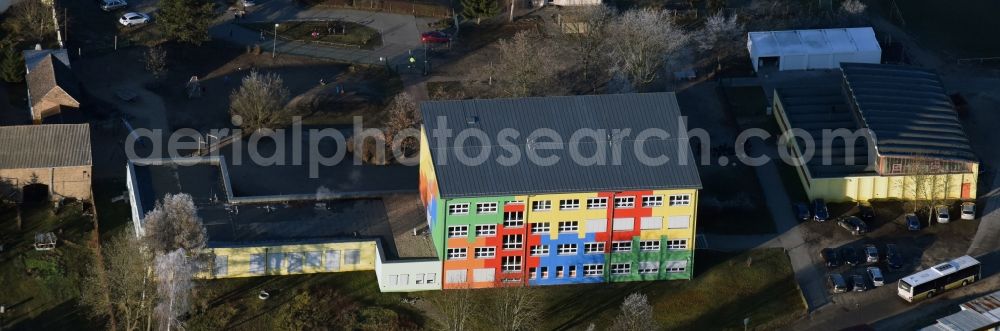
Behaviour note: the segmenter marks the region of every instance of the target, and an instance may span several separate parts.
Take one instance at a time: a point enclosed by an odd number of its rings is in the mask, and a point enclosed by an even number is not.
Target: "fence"
[[[444,18],[450,18],[453,12],[450,6],[444,4],[401,0],[327,0],[321,3],[322,5],[363,10],[380,11],[401,14],[409,14],[417,16],[422,16]]]

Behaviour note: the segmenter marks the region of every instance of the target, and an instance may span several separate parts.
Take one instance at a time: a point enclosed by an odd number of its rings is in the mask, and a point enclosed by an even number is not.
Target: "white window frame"
[[[602,277],[604,274],[604,264],[583,264],[583,271],[584,277]]]
[[[476,232],[476,236],[491,237],[496,236],[497,230],[497,224],[481,224],[475,226]]]
[[[671,240],[667,240],[667,241],[666,245],[668,250],[685,250],[688,248],[687,243],[687,239],[673,239]]]
[[[578,232],[579,228],[579,222],[577,221],[561,221],[559,222],[558,223],[558,231],[561,233],[567,233]]]
[[[494,247],[476,247],[474,250],[475,258],[477,259],[490,258],[494,258],[496,254],[496,248]]]
[[[528,253],[532,256],[548,256],[549,254],[549,245],[536,245],[530,247],[530,252]]]
[[[468,225],[455,225],[453,226],[448,226],[447,232],[448,238],[457,238],[468,237]]]
[[[523,236],[519,234],[513,234],[509,235],[503,235],[503,250],[512,250],[521,249],[523,246]]]
[[[608,198],[604,197],[599,197],[595,198],[588,198],[587,201],[587,209],[605,209],[607,208]]]
[[[467,248],[448,248],[446,254],[448,260],[462,260],[467,259]]]
[[[580,209],[580,199],[562,199],[564,200],[560,200],[560,207],[559,205],[560,210],[576,210]]]
[[[635,197],[633,196],[624,196],[620,197],[615,197],[615,208],[623,208],[621,209],[628,208],[634,208],[635,204]]]
[[[659,207],[663,206],[664,200],[663,195],[647,195],[642,197],[642,207],[647,208],[655,207]]]
[[[666,266],[664,267],[664,271],[670,273],[681,273],[686,272],[686,268],[688,264],[687,261],[666,261]]]
[[[461,283],[467,283],[467,269],[457,269],[455,270],[446,270],[445,275],[445,282],[450,284]]]
[[[557,244],[557,254],[560,255],[576,255],[578,252],[578,245],[576,244]]]
[[[589,242],[584,244],[584,254],[603,254],[605,247],[605,242]]]
[[[532,211],[550,211],[552,207],[551,202],[550,200],[541,200],[537,201],[533,201],[532,204]]]
[[[612,252],[631,252],[632,250],[632,241],[613,241],[612,244]]]
[[[691,194],[678,194],[676,195],[670,195],[668,201],[668,206],[686,206],[690,205]]]
[[[643,240],[639,242],[640,251],[647,252],[652,252],[659,251],[661,247],[661,240]]]
[[[496,214],[498,210],[498,202],[481,202],[476,205],[477,214]]]
[[[520,272],[522,269],[522,261],[521,256],[505,256],[501,258],[501,264],[502,272],[507,273]]]
[[[611,275],[629,275],[631,271],[631,263],[614,263],[610,265]]]
[[[504,212],[504,221],[503,223],[504,227],[523,227],[525,222],[524,221],[524,212]]]
[[[535,223],[531,223],[531,233],[534,234],[542,234],[549,233],[550,231],[550,222],[539,222]]]
[[[640,222],[640,230],[661,230],[663,227],[663,217],[641,217]]]
[[[639,274],[657,274],[659,270],[659,262],[653,261],[641,261],[638,266],[638,270]]]
[[[453,204],[449,204],[448,209],[448,215],[468,215],[469,211],[469,203],[457,203]]]

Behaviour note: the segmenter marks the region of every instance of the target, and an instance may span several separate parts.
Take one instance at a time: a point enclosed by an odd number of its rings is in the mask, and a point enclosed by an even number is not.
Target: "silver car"
[[[948,223],[950,220],[950,215],[949,210],[947,206],[939,206],[936,208],[937,222],[940,223]]]
[[[102,0],[101,3],[100,8],[105,11],[111,11],[126,7],[128,3],[124,0]]]
[[[962,220],[971,220],[975,219],[976,207],[974,202],[964,202],[961,207],[961,216],[960,216]]]

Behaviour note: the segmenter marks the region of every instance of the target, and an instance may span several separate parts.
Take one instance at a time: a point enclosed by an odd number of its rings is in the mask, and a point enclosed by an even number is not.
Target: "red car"
[[[439,31],[432,31],[426,32],[421,34],[421,43],[448,43],[451,41],[449,35],[443,32]]]

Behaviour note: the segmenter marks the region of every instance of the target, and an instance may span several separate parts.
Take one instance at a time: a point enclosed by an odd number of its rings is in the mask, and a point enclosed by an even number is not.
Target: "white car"
[[[867,272],[872,281],[874,287],[880,287],[884,285],[884,279],[880,268],[876,267],[868,267]]]
[[[947,206],[939,206],[936,208],[937,214],[937,222],[940,223],[948,223],[950,220],[950,215],[949,210]]]
[[[129,26],[148,23],[150,19],[148,15],[143,13],[129,12],[120,17],[119,22],[124,26]]]
[[[251,7],[255,6],[255,0],[241,0],[243,7]]]
[[[964,202],[961,207],[961,219],[966,220],[971,220],[975,219],[975,202]]]

